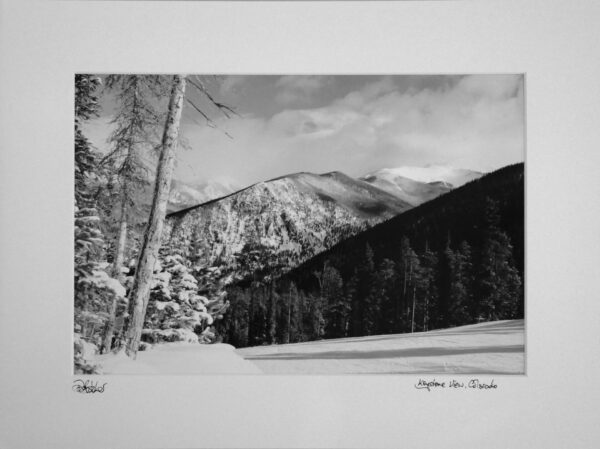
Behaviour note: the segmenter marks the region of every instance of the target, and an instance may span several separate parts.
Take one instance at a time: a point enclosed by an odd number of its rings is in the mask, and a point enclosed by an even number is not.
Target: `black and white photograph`
[[[525,374],[524,182],[525,178],[525,77],[521,74],[425,75],[222,75],[76,74],[75,79],[75,229],[74,374]]]
[[[486,448],[594,449],[600,446],[600,362],[599,344],[600,212],[598,207],[600,87],[600,3],[594,0],[310,1],[164,1],[0,0],[0,447],[14,449],[241,449]]]

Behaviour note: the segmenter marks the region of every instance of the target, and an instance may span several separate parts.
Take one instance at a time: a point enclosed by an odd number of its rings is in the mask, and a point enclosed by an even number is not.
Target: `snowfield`
[[[524,374],[525,367],[524,346],[524,320],[507,320],[470,325],[447,329],[409,334],[382,335],[353,338],[336,339],[294,344],[254,347],[235,350],[238,354],[257,365],[265,374],[365,374],[386,373],[391,374],[414,373],[501,374]]]
[[[189,343],[175,343],[159,344],[148,350],[138,352],[137,360],[131,360],[123,353],[95,356],[94,361],[102,365],[102,374],[339,374],[392,374],[413,373],[432,374],[445,373],[468,374],[524,374],[525,367],[524,346],[524,320],[511,320],[485,323],[419,333],[386,335],[326,340],[302,343],[254,347],[239,349],[227,344],[204,345]]]
[[[102,374],[248,374],[258,374],[263,373],[258,367],[235,354],[233,346],[226,344],[214,344],[210,345],[194,343],[168,343],[156,345],[150,349],[138,352],[136,360],[132,360],[123,352],[98,356],[94,360],[102,365]]]

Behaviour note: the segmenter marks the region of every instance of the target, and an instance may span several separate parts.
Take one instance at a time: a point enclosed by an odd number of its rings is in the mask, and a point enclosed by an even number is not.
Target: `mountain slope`
[[[361,179],[380,189],[385,191],[415,206],[421,204],[446,193],[454,188],[449,184],[442,181],[426,183],[395,175],[389,175],[384,172],[377,172]]]
[[[228,289],[231,308],[224,318],[222,329],[227,341],[237,347],[282,343],[387,333],[400,333],[457,326],[488,320],[523,318],[524,311],[524,163],[505,167],[350,237],[320,253],[269,283],[239,284]]]
[[[471,170],[441,165],[431,165],[423,167],[407,166],[392,168],[385,168],[377,171],[366,176],[374,176],[379,178],[393,181],[397,177],[406,178],[423,183],[430,183],[443,182],[449,184],[454,188],[459,187],[473,180],[480,178],[484,173]]]
[[[455,245],[465,240],[478,245],[484,225],[484,211],[487,197],[498,203],[502,229],[506,231],[512,242],[516,265],[522,273],[524,264],[524,164],[520,163],[502,168],[408,211],[374,227],[345,240],[329,250],[308,261],[289,274],[295,278],[311,278],[313,271],[323,266],[324,260],[334,260],[344,273],[352,272],[353,268],[364,255],[365,245],[369,243],[375,254],[375,263],[387,258],[393,260],[397,258],[402,236],[409,237],[415,249],[422,251],[426,244],[433,251],[443,250],[448,239]]]
[[[365,182],[351,178],[338,172],[324,174],[298,173],[259,183],[220,199],[215,200],[169,215],[163,244],[173,252],[181,254],[193,264],[204,267],[213,267],[216,278],[231,281],[233,273],[238,278],[248,275],[250,271],[260,271],[269,276],[278,271],[286,271],[312,256],[329,248],[340,240],[411,208],[410,204]]]

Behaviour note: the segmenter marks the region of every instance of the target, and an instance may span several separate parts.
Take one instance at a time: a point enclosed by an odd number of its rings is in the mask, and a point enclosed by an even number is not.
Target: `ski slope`
[[[492,322],[420,333],[385,335],[316,341],[303,343],[254,347],[239,349],[227,344],[206,345],[187,343],[169,343],[156,345],[147,350],[138,352],[137,359],[133,361],[122,352],[116,354],[96,355],[93,360],[101,365],[101,374],[332,374],[373,374],[380,373],[397,374],[404,373],[425,374],[429,373],[486,374],[524,374],[524,320]]]
[[[524,320],[509,320],[491,322],[433,331],[409,334],[382,335],[319,341],[294,344],[252,347],[235,350],[238,354],[252,362],[263,372],[269,374],[341,374],[410,373],[505,374],[524,374],[525,368],[524,345]]]
[[[122,351],[116,354],[99,355],[93,360],[101,365],[101,374],[164,374],[169,375],[184,374],[188,375],[203,374],[261,374],[262,372],[256,365],[235,354],[233,346],[226,344],[216,344],[210,345],[194,343],[167,343],[156,345],[150,349],[138,352],[136,360],[132,360]]]

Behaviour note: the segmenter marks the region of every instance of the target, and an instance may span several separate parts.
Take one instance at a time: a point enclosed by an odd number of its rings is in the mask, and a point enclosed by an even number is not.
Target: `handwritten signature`
[[[435,378],[431,380],[426,380],[419,378],[418,382],[414,385],[416,389],[425,389],[430,392],[433,389],[473,389],[484,390],[497,389],[498,386],[493,379],[488,384],[478,379],[471,379],[466,382],[453,379],[449,381],[437,381]]]
[[[94,382],[88,380],[76,379],[72,387],[73,391],[80,393],[103,393],[105,390],[106,383],[101,384],[100,386],[98,381]]]

